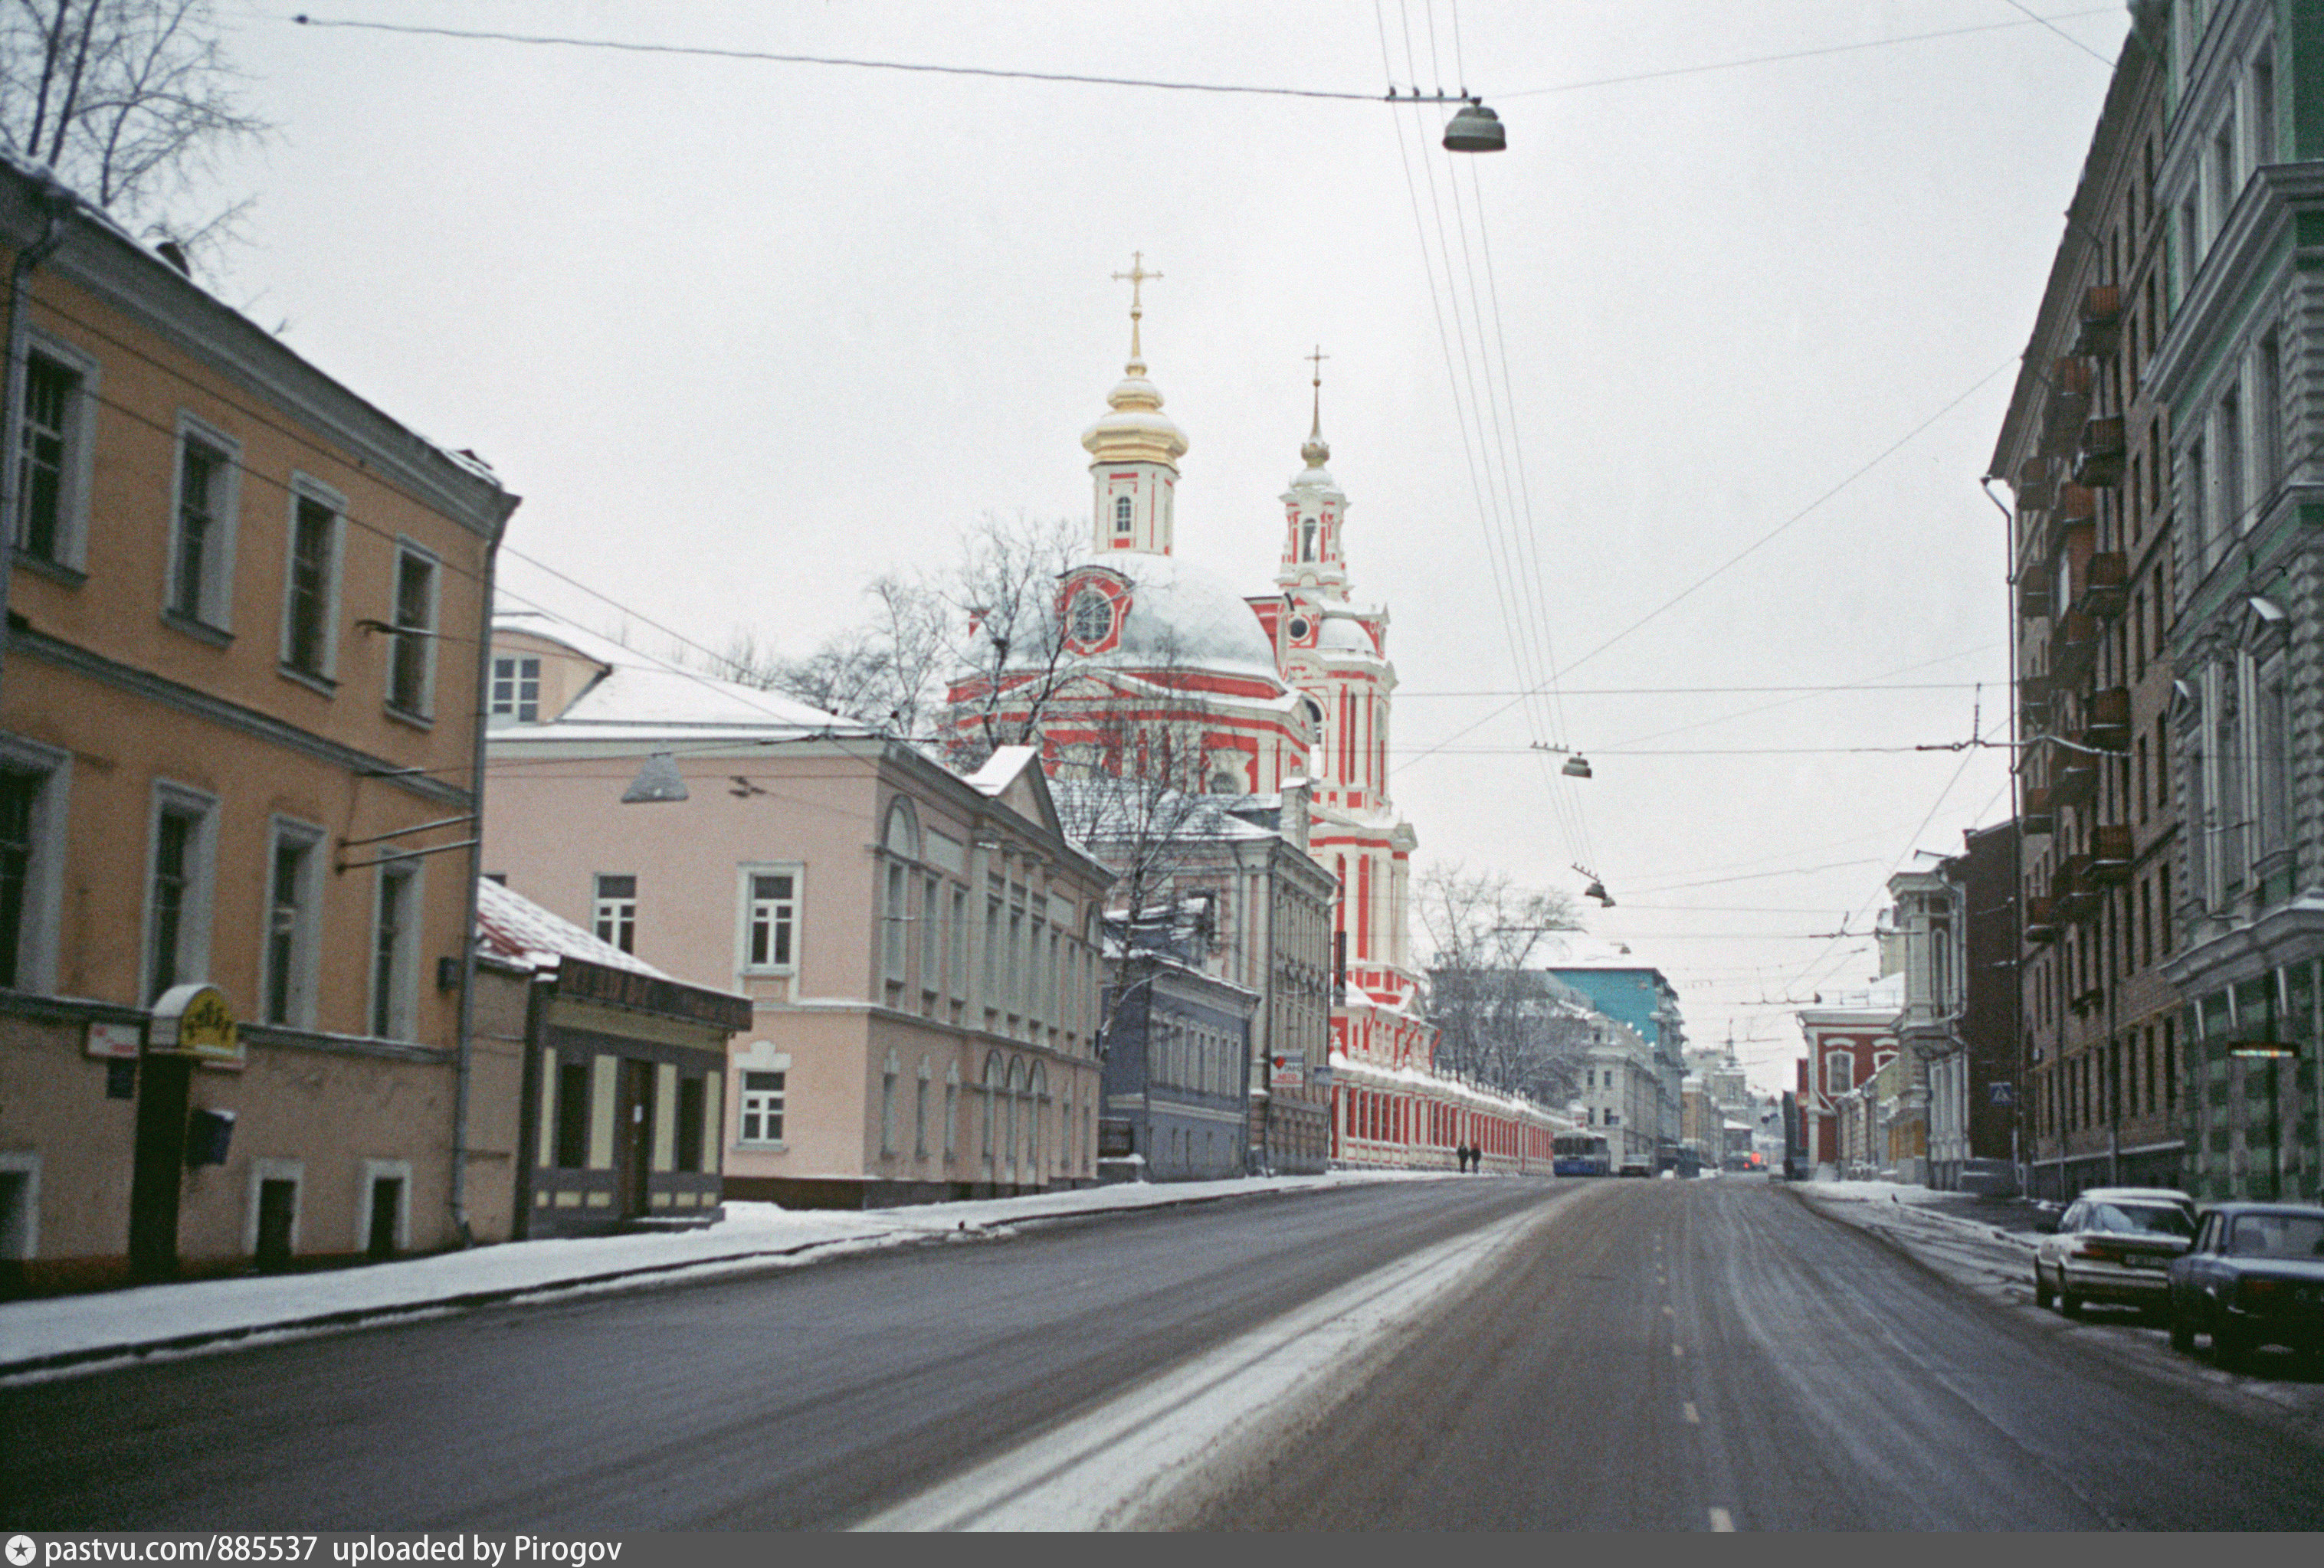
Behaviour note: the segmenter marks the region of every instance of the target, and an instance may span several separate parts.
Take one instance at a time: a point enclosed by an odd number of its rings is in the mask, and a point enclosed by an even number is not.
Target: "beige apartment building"
[[[418,437],[39,175],[0,163],[0,242],[13,252],[23,305],[5,404],[8,626],[0,669],[0,1263],[12,1288],[36,1288],[427,1248],[507,1233],[512,1151],[467,1141],[460,986],[473,882],[480,632],[495,546],[516,501],[481,463]]]
[[[730,1042],[721,1158],[724,1197],[805,1206],[870,1206],[1084,1184],[1095,1180],[1100,918],[1110,874],[1064,836],[1036,754],[1009,747],[965,779],[908,744],[784,697],[690,672],[541,615],[502,615],[493,642],[486,871],[514,891],[689,985],[750,997],[754,1022]]]

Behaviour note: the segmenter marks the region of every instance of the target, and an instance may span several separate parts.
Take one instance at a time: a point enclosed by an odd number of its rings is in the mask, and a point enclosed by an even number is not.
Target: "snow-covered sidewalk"
[[[721,1223],[700,1230],[509,1243],[380,1264],[285,1275],[244,1276],[0,1304],[0,1378],[48,1372],[127,1357],[189,1350],[260,1334],[318,1331],[378,1319],[507,1302],[546,1292],[626,1288],[720,1271],[786,1266],[950,1237],[990,1236],[1025,1223],[1386,1181],[1463,1179],[1446,1172],[1340,1171],[1319,1176],[1121,1186],[872,1211],[795,1211],[763,1203],[728,1202]]]

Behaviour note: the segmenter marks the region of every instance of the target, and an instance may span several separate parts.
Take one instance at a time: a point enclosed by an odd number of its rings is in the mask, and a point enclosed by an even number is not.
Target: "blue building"
[[[1212,945],[1209,899],[1194,897],[1130,931],[1121,917],[1108,916],[1105,933],[1111,973],[1104,1000],[1102,1041],[1104,1059],[1099,1130],[1101,1180],[1194,1180],[1237,1178],[1246,1173],[1251,1022],[1259,994],[1203,971]]]
[[[1658,1148],[1675,1151],[1681,1137],[1682,1087],[1685,1074],[1683,1022],[1675,989],[1657,967],[1639,962],[1624,945],[1578,936],[1552,936],[1545,945],[1547,960],[1543,966],[1551,975],[1580,993],[1595,1011],[1631,1029],[1652,1048],[1661,1090],[1656,1141]]]

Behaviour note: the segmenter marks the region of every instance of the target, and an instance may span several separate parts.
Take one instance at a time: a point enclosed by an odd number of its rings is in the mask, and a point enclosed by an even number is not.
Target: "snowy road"
[[[742,1528],[826,1524],[1489,1528],[2305,1527],[2324,1526],[2317,1449],[2262,1412],[2091,1348],[2044,1314],[1952,1283],[1761,1182],[1474,1181],[1357,1187],[1043,1229],[1010,1240],[864,1257],[780,1274],[509,1307],[0,1390],[0,1463],[10,1523],[37,1527]]]

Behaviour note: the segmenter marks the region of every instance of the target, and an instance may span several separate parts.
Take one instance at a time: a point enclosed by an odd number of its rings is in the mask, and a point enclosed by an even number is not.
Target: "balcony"
[[[2052,881],[2052,894],[2058,915],[2061,922],[2078,922],[2096,914],[2101,900],[2100,887],[2089,876],[2093,857],[2079,854],[2064,857]]]
[[[2020,510],[2042,510],[2049,508],[2055,496],[2055,475],[2052,465],[2042,457],[2028,458],[2020,466],[2015,488]]]
[[[2086,613],[2070,611],[2056,621],[2050,646],[2050,661],[2053,679],[2061,686],[2078,686],[2091,669],[2098,645],[2098,632],[2095,620]]]
[[[2131,708],[2129,692],[2126,687],[2116,686],[2092,692],[2084,702],[2084,720],[2081,738],[2084,744],[2111,752],[2123,752],[2128,749],[2131,732]]]
[[[2117,285],[2090,287],[2084,295],[2077,335],[2070,353],[2081,357],[2102,357],[2113,354],[2118,347],[2122,312],[2121,290]]]
[[[2096,521],[2098,506],[2096,491],[2080,484],[2070,483],[2061,487],[2054,509],[2059,526],[2067,527]]]
[[[2025,902],[2024,937],[2029,943],[2046,944],[2054,941],[2060,931],[2053,897],[2046,896],[2029,896]]]
[[[2046,677],[2042,677],[2043,684],[2037,692],[2029,685],[2021,685],[2019,695],[2019,726],[2021,732],[2029,736],[2045,733],[2051,729],[2053,722],[2053,700],[2048,692]]]
[[[2084,804],[2095,797],[2098,776],[2097,758],[2087,753],[2054,745],[2051,748],[2049,774],[2050,798],[2053,806],[2077,806]]]
[[[2074,460],[2074,479],[2078,484],[2100,488],[2111,487],[2121,481],[2126,463],[2126,437],[2125,421],[2120,416],[2089,419],[2082,426]]]
[[[2017,585],[2017,609],[2021,619],[2033,619],[2046,618],[2051,612],[2052,598],[2047,575],[2043,574],[2022,577]]]
[[[2049,385],[2049,396],[2043,417],[2040,450],[2046,458],[2070,458],[2075,454],[2089,411],[2093,377],[2087,362],[2065,357],[2054,362]]]
[[[2019,820],[2020,833],[2029,836],[2047,836],[2054,831],[2054,812],[2047,786],[2027,786],[2024,792],[2024,800]]]
[[[2096,619],[2108,619],[2120,613],[2126,601],[2128,570],[2126,555],[2119,551],[2093,552],[2084,564],[2072,608]]]
[[[2122,885],[2129,881],[2135,852],[2133,830],[2128,825],[2100,825],[2093,829],[2086,878],[2095,886]]]

